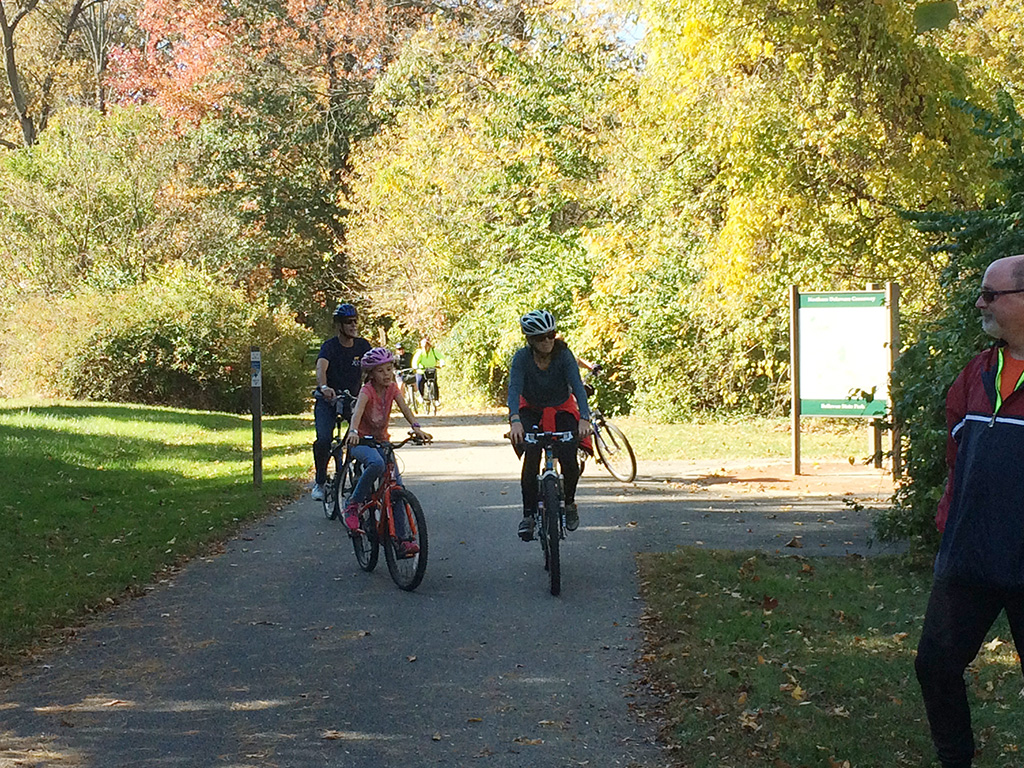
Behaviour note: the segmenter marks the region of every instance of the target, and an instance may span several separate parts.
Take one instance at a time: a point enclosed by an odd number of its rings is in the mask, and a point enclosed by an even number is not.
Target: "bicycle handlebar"
[[[542,445],[546,443],[572,442],[577,440],[577,434],[573,431],[566,431],[562,432],[526,432],[524,435],[524,442]]]
[[[368,445],[388,445],[393,449],[400,448],[411,442],[416,445],[424,445],[432,443],[432,437],[422,437],[415,432],[410,431],[405,439],[399,442],[379,441],[372,437],[360,437],[360,443]]]
[[[350,402],[354,404],[357,398],[348,391],[350,390],[344,390],[340,391],[336,391],[334,402],[342,402],[340,403]],[[320,390],[314,389],[312,393],[315,399],[325,400],[326,398]]]

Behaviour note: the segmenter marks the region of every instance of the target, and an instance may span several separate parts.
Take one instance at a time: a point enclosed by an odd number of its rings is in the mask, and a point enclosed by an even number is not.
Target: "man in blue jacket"
[[[339,407],[343,418],[350,419],[352,404],[362,384],[360,357],[371,349],[368,341],[358,335],[358,312],[352,304],[344,303],[338,305],[333,314],[335,335],[325,340],[321,347],[316,364],[316,390],[314,404],[314,420],[316,436],[313,446],[315,480],[311,495],[314,500],[323,500],[332,439]],[[346,392],[351,396],[351,401],[342,396]]]
[[[1024,254],[996,260],[986,269],[977,303],[984,331],[1000,342],[971,360],[952,385],[946,398],[948,478],[935,520],[943,535],[935,564],[934,579],[915,665],[936,750],[943,768],[970,768],[975,750],[964,674],[999,614],[1005,609],[1017,650],[1024,650]]]

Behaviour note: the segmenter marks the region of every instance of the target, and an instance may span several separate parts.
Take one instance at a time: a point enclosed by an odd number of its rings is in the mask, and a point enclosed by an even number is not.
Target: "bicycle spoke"
[[[339,500],[339,484],[338,455],[337,451],[332,451],[327,463],[326,479],[323,488],[323,494],[322,506],[325,517],[330,520],[337,519],[340,513]]]

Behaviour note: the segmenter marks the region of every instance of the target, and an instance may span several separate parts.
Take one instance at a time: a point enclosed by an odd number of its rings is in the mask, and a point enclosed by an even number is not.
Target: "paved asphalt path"
[[[432,420],[435,445],[401,449],[406,483],[422,501],[429,525],[430,553],[426,579],[415,593],[400,592],[391,581],[383,559],[372,575],[359,571],[340,522],[327,521],[308,496],[244,530],[217,555],[197,560],[142,598],[118,607],[81,630],[72,643],[5,683],[0,691],[0,766],[264,768],[270,766],[553,768],[659,768],[671,762],[656,743],[656,725],[643,715],[650,702],[635,665],[642,643],[635,552],[687,545],[781,551],[799,535],[803,554],[867,552],[868,516],[833,500],[731,495],[697,489],[668,465],[656,465],[632,487],[614,482],[595,465],[588,466],[578,494],[583,525],[563,544],[563,593],[556,599],[548,594],[539,545],[521,543],[514,533],[520,514],[517,463],[493,417]]]

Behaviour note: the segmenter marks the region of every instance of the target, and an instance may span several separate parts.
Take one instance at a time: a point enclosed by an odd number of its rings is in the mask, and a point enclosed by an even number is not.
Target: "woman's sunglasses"
[[[541,342],[539,341],[551,340],[555,339],[556,335],[556,331],[551,331],[544,334],[537,335],[533,335],[528,337],[530,341]]]

